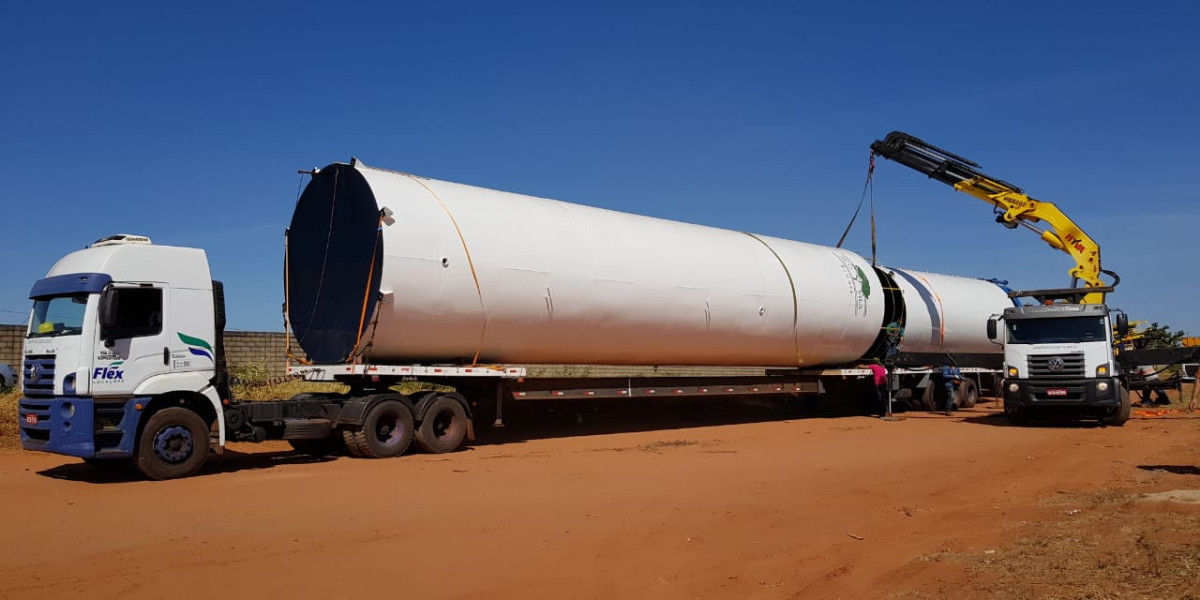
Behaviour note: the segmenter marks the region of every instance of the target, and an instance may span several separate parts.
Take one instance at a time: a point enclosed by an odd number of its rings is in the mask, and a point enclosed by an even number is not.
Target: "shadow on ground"
[[[1148,471],[1157,472],[1167,472],[1180,475],[1200,475],[1200,467],[1188,465],[1139,465],[1137,468]]]
[[[205,465],[193,478],[245,470],[263,469],[286,465],[319,463],[337,460],[337,456],[313,456],[290,451],[281,451],[257,453],[244,453],[228,450],[222,454],[210,456]],[[38,474],[49,478],[95,484],[117,483],[147,480],[133,466],[131,462],[113,461],[112,464],[98,466],[82,462],[67,464],[39,471]]]

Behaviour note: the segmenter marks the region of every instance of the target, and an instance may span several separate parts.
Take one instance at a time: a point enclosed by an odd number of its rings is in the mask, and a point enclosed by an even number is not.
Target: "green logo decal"
[[[181,341],[188,345],[189,352],[194,355],[206,357],[210,360],[214,360],[212,352],[213,348],[209,343],[201,339],[176,332]]]
[[[854,267],[857,272],[861,287],[864,297],[869,298],[871,293],[870,284],[862,269],[856,265]]]

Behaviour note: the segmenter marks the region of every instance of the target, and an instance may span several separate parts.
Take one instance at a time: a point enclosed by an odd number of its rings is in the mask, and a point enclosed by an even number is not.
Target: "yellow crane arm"
[[[1009,228],[1022,226],[1035,232],[1051,247],[1068,253],[1077,263],[1069,272],[1073,283],[1082,282],[1085,288],[1111,288],[1101,278],[1101,273],[1116,275],[1101,268],[1099,245],[1053,203],[1040,201],[1030,197],[1016,186],[981,173],[974,162],[936,147],[903,132],[892,132],[882,140],[871,144],[872,151],[888,159],[905,165],[992,205],[996,211],[996,221]],[[1104,302],[1104,290],[1084,294],[1079,303],[1096,304]],[[1040,222],[1046,225],[1046,229],[1035,227]]]

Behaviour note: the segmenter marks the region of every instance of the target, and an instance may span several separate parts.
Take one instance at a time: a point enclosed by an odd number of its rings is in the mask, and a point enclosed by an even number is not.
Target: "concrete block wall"
[[[26,327],[25,325],[0,325],[0,363],[7,364],[17,371],[21,370],[23,360],[22,357],[22,348]]]
[[[285,333],[279,332],[226,331],[225,342],[227,362],[231,369],[244,366],[261,366],[265,368],[268,376],[277,377],[286,375],[286,351],[287,347]],[[304,357],[304,353],[293,337],[291,348],[294,355]]]

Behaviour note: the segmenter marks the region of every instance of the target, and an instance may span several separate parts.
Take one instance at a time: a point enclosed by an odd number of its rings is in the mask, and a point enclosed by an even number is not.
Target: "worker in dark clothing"
[[[962,380],[961,372],[956,364],[953,363],[943,366],[941,376],[946,392],[946,401],[944,415],[950,415],[955,403],[959,384]]]

